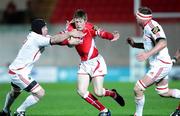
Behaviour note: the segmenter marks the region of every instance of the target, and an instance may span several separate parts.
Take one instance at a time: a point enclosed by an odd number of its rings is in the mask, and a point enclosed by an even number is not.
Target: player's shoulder
[[[150,22],[155,26],[161,26],[157,21],[153,20]]]
[[[85,28],[93,28],[94,24],[89,22],[86,22],[85,26],[87,27]]]
[[[154,33],[155,34],[160,31],[161,25],[159,25],[159,23],[157,21],[151,20],[144,28],[145,31]]]

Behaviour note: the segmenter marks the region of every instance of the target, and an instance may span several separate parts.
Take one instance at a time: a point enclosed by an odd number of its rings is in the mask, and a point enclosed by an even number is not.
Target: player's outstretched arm
[[[112,40],[110,41],[115,41],[119,39],[120,37],[120,35],[118,31],[114,31],[113,36],[114,36]]]
[[[64,33],[60,33],[51,37],[50,41],[51,45],[55,45],[60,43],[64,41],[66,39],[68,39],[72,37],[72,38],[75,38],[75,39],[75,41],[73,41],[74,43],[73,44],[77,43],[76,42],[79,43],[83,40],[78,39],[80,40],[77,39],[79,38],[81,38],[86,35],[80,31],[78,31],[74,29],[75,30],[73,30],[69,32]],[[73,39],[71,40],[74,40],[74,39]]]
[[[119,31],[114,31],[114,33],[109,32],[97,27],[95,27],[96,33],[96,34],[102,38],[103,39],[112,40],[110,41],[115,41],[119,39],[120,35],[118,32]]]
[[[67,39],[68,41],[68,46],[71,47],[72,47],[83,42],[83,40],[79,38],[70,37],[72,38]]]
[[[132,47],[135,48],[144,49],[144,44],[142,43],[135,43],[133,39],[129,37],[129,38],[126,39],[127,43]]]

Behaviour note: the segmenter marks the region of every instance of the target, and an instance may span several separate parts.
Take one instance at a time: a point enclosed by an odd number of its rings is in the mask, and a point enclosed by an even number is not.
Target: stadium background
[[[138,64],[132,55],[132,51],[126,43],[126,37],[139,37],[141,34],[141,29],[138,28],[135,21],[134,12],[139,6],[147,6],[151,8],[157,21],[161,24],[166,34],[168,41],[168,46],[171,57],[173,55],[180,44],[180,13],[179,0],[0,0],[0,22],[1,20],[0,29],[0,105],[2,107],[5,94],[8,90],[9,78],[7,72],[7,67],[15,58],[24,40],[30,29],[30,21],[36,17],[45,19],[48,24],[49,34],[54,34],[65,28],[66,20],[70,20],[74,11],[78,8],[84,9],[88,14],[89,21],[110,31],[118,30],[121,35],[120,39],[116,42],[111,42],[103,40],[97,38],[96,44],[100,52],[105,59],[108,66],[108,74],[105,79],[108,86],[117,88],[121,91],[124,91],[127,98],[132,97],[130,101],[133,105],[133,97],[132,93],[126,94],[126,91],[132,92],[134,83],[128,83],[142,77],[146,69],[146,63]],[[79,63],[79,57],[75,50],[71,48],[58,46],[54,46],[50,48],[46,48],[45,52],[35,66],[32,75],[36,80],[42,83],[47,82],[43,84],[49,93],[52,91],[47,87],[68,87],[72,88],[71,92],[75,94],[75,98],[80,101],[75,92],[75,84],[77,67]],[[16,8],[14,16],[8,23],[3,14],[10,1],[13,2]],[[178,63],[173,68],[173,69],[170,75],[171,79],[180,79],[180,68]],[[170,100],[165,102],[170,106],[165,108],[165,115],[175,108],[177,101]],[[178,81],[175,82],[171,81],[170,84],[175,87],[180,88]],[[124,115],[129,114],[126,112],[133,112],[133,106],[131,111],[124,110]],[[62,112],[56,114],[68,115],[66,112]],[[145,114],[158,114],[150,111]],[[55,84],[49,84],[49,82],[53,82]],[[86,103],[79,102],[81,105]],[[59,85],[55,82],[61,83]],[[64,91],[63,89],[58,91]],[[43,114],[40,111],[39,114]],[[35,109],[35,113],[37,113]],[[121,111],[123,115],[123,111]]]

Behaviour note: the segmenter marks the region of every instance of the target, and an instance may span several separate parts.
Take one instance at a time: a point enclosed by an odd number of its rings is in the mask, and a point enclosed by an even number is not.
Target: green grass
[[[99,112],[93,107],[87,103],[81,98],[77,95],[76,90],[76,84],[74,83],[55,83],[53,84],[41,84],[44,88],[46,90],[46,94],[44,98],[37,104],[28,109],[27,112],[28,116],[97,116]],[[99,98],[99,99],[105,106],[111,110],[112,116],[129,116],[133,114],[135,110],[134,98],[133,93],[133,89],[134,83],[119,83],[121,82],[107,83],[106,81],[105,86],[107,88],[116,88],[121,95],[124,96],[126,102],[126,106],[125,107],[121,107],[112,99],[108,97]],[[163,98],[156,94],[154,87],[149,87],[145,93],[146,97],[146,101],[144,109],[144,115],[142,116],[169,116],[169,115],[176,107],[179,102],[179,99]],[[8,92],[10,88],[9,84],[0,84],[0,108],[2,108],[5,100],[5,96],[7,92]],[[11,109],[13,113],[15,110],[25,98],[28,95],[25,91],[15,102]],[[178,81],[174,82],[170,82],[169,86],[172,88],[176,88],[180,89],[180,85]],[[92,88],[90,88],[90,91],[92,91]]]

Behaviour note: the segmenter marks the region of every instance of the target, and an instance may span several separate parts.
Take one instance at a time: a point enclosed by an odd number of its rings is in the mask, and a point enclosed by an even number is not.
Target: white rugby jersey
[[[33,67],[33,64],[40,58],[41,54],[45,49],[46,46],[50,45],[50,37],[45,37],[41,35],[34,32],[30,32],[27,37],[26,41],[25,42],[19,51],[19,52],[17,56],[14,61],[13,61],[9,67],[10,70],[18,74],[28,74],[26,75],[30,74],[31,71]]]
[[[144,28],[144,33],[143,38],[144,40],[143,44],[144,42],[144,47],[145,51],[149,51],[154,47],[156,43],[156,39],[159,38],[166,38],[165,34],[161,26],[162,25],[159,25],[156,21],[152,20],[146,24]],[[166,47],[164,48],[156,54],[150,57],[149,56],[149,61],[150,65],[152,65],[156,63],[158,62],[156,61],[161,61],[163,63],[168,64],[172,63],[171,60],[170,56],[168,52],[168,48]]]

